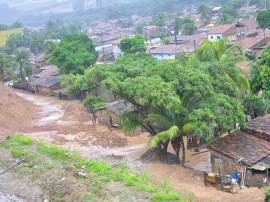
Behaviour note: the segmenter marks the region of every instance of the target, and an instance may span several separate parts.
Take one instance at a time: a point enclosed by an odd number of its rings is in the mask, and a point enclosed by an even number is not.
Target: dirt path
[[[99,125],[94,128],[92,124],[92,118],[90,114],[86,112],[82,105],[79,101],[62,101],[54,98],[35,95],[17,91],[17,95],[37,106],[35,109],[35,115],[25,134],[33,136],[37,139],[63,146],[68,149],[74,150],[79,150],[83,156],[92,158],[105,160],[110,164],[119,163],[122,159],[129,164],[129,166],[135,170],[140,169],[149,169],[152,176],[156,179],[160,181],[166,180],[170,182],[177,191],[186,190],[192,194],[194,201],[264,201],[264,189],[260,189],[254,188],[242,190],[233,195],[218,191],[212,188],[208,188],[204,186],[203,181],[202,172],[194,171],[189,169],[185,169],[178,165],[168,165],[157,162],[146,164],[138,160],[140,156],[146,149],[146,143],[149,139],[148,134],[143,134],[136,136],[126,136],[119,130],[114,128],[112,133],[105,125]],[[203,153],[196,154],[187,150],[187,161],[186,165],[193,168],[206,171],[210,169],[210,163],[209,152],[202,150]]]

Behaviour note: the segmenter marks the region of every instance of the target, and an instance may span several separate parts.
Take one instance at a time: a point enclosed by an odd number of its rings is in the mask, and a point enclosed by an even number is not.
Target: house
[[[116,101],[114,102],[108,104],[108,105],[95,109],[97,118],[99,122],[99,123],[104,124],[106,123],[112,125],[119,125],[120,123],[120,117],[123,113],[127,112],[131,112],[135,111],[135,110],[134,106],[130,103],[122,101]]]
[[[228,38],[230,42],[231,41],[236,41],[236,33],[237,35],[236,29],[236,25],[234,24],[223,24],[225,25],[220,25],[215,27],[207,33],[207,37],[209,41],[216,41],[223,38]]]
[[[142,35],[146,37],[146,38],[150,37],[151,38],[159,37],[160,33],[160,27],[158,26],[152,25],[148,25],[150,26],[146,26],[142,28]]]
[[[221,7],[214,7],[212,10],[212,14],[214,15],[218,15],[222,13],[224,9]]]
[[[177,43],[175,41],[175,36],[171,36],[170,39],[170,44],[182,44],[186,44],[191,42],[196,44],[196,46],[202,44],[205,40],[206,42],[207,35],[204,33],[200,33],[202,34],[197,34],[186,36],[179,36],[181,35],[176,36]]]
[[[181,55],[185,55],[185,54],[194,52],[197,46],[192,43],[187,43],[189,44],[174,45],[170,45],[155,47],[149,49],[148,52],[151,55],[159,60],[169,60],[170,62],[174,62],[176,58],[176,56]]]
[[[244,132],[252,135],[260,139],[266,140],[266,141],[270,142],[270,114],[268,114],[262,117],[259,117],[252,120],[247,123],[247,127],[243,130]]]
[[[53,66],[48,66],[41,68],[40,67],[41,72],[34,74],[30,77],[30,84],[36,94],[37,93],[44,95],[47,95],[53,91],[53,90],[57,90],[61,89],[60,83],[61,77],[58,73],[58,69],[56,66],[52,65]]]
[[[225,175],[229,175],[233,172],[236,172],[241,180],[242,185],[249,186],[253,186],[260,187],[267,184],[268,176],[268,171],[270,167],[270,144],[269,142],[246,133],[239,131],[235,132],[211,143],[208,147],[210,151],[210,154],[212,170],[215,173],[219,173]]]
[[[123,53],[120,49],[118,45],[110,44],[111,45],[107,45],[98,47],[95,48],[98,53],[99,53],[99,57],[97,61],[98,62],[114,62],[120,57],[124,54]]]
[[[265,185],[268,181],[268,177],[270,165],[270,113],[268,115],[254,119],[248,122],[245,130],[239,131],[234,132],[213,142],[208,145],[210,152],[211,163],[213,172],[227,175],[233,172],[237,172],[241,179],[243,185],[250,186],[255,186],[260,187]]]
[[[240,12],[240,16],[244,17],[245,16],[249,14],[249,13],[254,15],[254,19],[256,17],[256,13],[258,10],[255,4],[254,5],[248,6],[242,6],[238,11]]]
[[[264,49],[269,45],[270,45],[270,37],[267,37],[260,36],[256,37],[253,37],[245,38],[240,41],[237,42],[237,45],[241,46],[245,50],[249,50],[247,49],[253,50],[254,54],[257,59],[260,58],[261,55]]]

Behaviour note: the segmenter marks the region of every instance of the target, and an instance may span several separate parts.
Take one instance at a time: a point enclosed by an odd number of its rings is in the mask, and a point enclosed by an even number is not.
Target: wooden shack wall
[[[99,124],[105,124],[105,122],[109,124],[110,124],[110,120],[109,116],[111,116],[113,121],[113,124],[119,124],[120,122],[120,117],[118,116],[114,113],[106,109],[100,109],[96,111],[96,113],[97,119]]]

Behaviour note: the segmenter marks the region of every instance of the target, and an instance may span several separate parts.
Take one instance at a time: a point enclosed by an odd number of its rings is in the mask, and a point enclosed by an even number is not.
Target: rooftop
[[[176,45],[170,45],[154,47],[149,49],[149,54],[185,54],[187,52],[193,52],[195,50],[194,43],[190,42],[191,43]]]
[[[235,24],[223,24],[225,25],[220,25],[215,27],[211,30],[207,33],[209,34],[223,34],[235,26]]]
[[[119,116],[125,112],[130,112],[134,111],[134,108],[131,103],[129,103],[122,101],[117,101],[113,102],[103,107],[98,108],[95,110],[103,109],[105,108],[106,109],[113,112],[114,113]]]
[[[253,37],[245,38],[238,42],[236,43],[241,46],[245,49],[250,49],[255,47],[256,45],[264,40],[268,41],[267,40],[266,37],[259,36],[257,37]],[[267,44],[266,42],[265,44]]]
[[[258,138],[240,131],[238,131],[217,140],[211,143],[208,147],[208,148],[224,155],[230,158],[239,160],[238,159],[242,158],[241,162],[247,165],[252,165],[260,161],[269,155],[270,155],[270,146],[269,142]]]
[[[34,85],[48,88],[60,82],[61,78],[61,76],[60,75],[52,76],[48,75],[50,76],[47,76],[37,79],[31,83]]]
[[[246,129],[258,132],[258,133],[267,134],[265,135],[270,135],[270,114],[269,114],[265,115],[266,116],[256,118],[248,122],[247,127]]]

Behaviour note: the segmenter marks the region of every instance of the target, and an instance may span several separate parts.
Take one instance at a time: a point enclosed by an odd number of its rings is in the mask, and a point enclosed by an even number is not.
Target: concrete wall
[[[176,55],[174,54],[154,54],[150,53],[152,56],[159,60],[175,60]]]
[[[222,39],[223,35],[222,37],[222,34],[212,34],[208,35],[208,40],[211,41],[216,41],[220,39]]]

